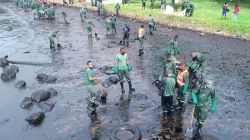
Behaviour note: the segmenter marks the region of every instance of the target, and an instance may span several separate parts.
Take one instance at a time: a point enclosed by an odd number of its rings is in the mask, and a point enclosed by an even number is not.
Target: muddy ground
[[[96,67],[96,72],[104,79],[108,76],[102,73],[97,69],[105,65],[114,65],[114,57],[118,53],[121,46],[117,45],[122,35],[122,28],[125,22],[129,23],[132,31],[131,35],[131,39],[135,38],[135,33],[141,23],[127,19],[122,18],[118,18],[118,35],[113,39],[106,39],[105,34],[105,22],[103,18],[97,16],[97,13],[88,13],[89,17],[93,20],[100,40],[93,39],[89,40],[87,37],[87,33],[79,16],[79,9],[74,8],[58,7],[56,13],[56,20],[52,21],[44,20],[34,20],[31,13],[18,8],[12,3],[1,3],[1,7],[5,12],[0,13],[2,17],[12,17],[8,20],[14,25],[12,32],[18,31],[19,35],[4,37],[7,31],[1,32],[1,43],[5,48],[1,51],[1,55],[8,54],[11,60],[42,62],[53,63],[53,66],[46,66],[40,67],[19,65],[20,71],[14,81],[6,83],[0,82],[1,91],[0,108],[1,113],[0,118],[0,135],[1,139],[8,140],[16,139],[25,140],[30,140],[34,139],[38,140],[99,139],[108,139],[113,129],[121,124],[126,123],[137,126],[141,131],[143,140],[151,139],[154,137],[163,135],[167,138],[172,139],[183,139],[183,133],[190,120],[190,110],[191,106],[187,104],[187,108],[183,115],[178,112],[174,113],[172,118],[170,117],[164,119],[160,105],[160,99],[157,88],[150,83],[158,78],[160,69],[159,64],[163,59],[165,47],[175,34],[179,34],[179,42],[181,46],[181,52],[178,58],[184,62],[188,61],[191,52],[196,51],[204,52],[208,61],[206,72],[215,83],[217,106],[217,112],[213,114],[210,112],[203,129],[204,139],[223,139],[232,140],[236,139],[245,140],[250,139],[250,122],[249,118],[250,112],[250,87],[249,89],[250,79],[249,69],[250,61],[250,43],[236,39],[213,35],[200,36],[198,32],[167,27],[162,25],[158,27],[153,36],[147,35],[145,55],[141,57],[138,56],[139,42],[131,42],[127,52],[129,56],[129,60],[133,68],[131,74],[132,82],[137,91],[129,95],[127,89],[125,96],[121,99],[120,85],[113,85],[107,89],[108,95],[107,104],[97,108],[97,116],[89,116],[90,112],[86,109],[87,105],[86,99],[89,95],[86,91],[83,85],[83,75],[87,60],[92,60]],[[31,95],[32,92],[38,89],[46,89],[52,87],[58,90],[59,95],[51,99],[57,103],[51,112],[46,113],[46,117],[42,125],[38,127],[31,126],[24,120],[26,116],[40,110],[35,106],[29,110],[22,110],[19,105],[23,98]],[[60,29],[60,44],[64,47],[60,50],[52,51],[49,48],[48,31]],[[40,84],[35,79],[37,73],[44,72],[57,77],[58,81],[53,84]],[[25,80],[29,86],[24,90],[17,90],[14,86],[18,80]],[[70,24],[66,26],[63,22],[61,11],[67,12]],[[145,30],[148,31],[147,25]],[[128,89],[127,83],[125,86]],[[130,103],[128,98],[131,98]]]

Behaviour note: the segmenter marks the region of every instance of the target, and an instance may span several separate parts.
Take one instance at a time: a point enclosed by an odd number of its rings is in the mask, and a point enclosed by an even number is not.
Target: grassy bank
[[[250,2],[246,0],[238,1],[241,8],[238,18],[237,22],[232,22],[232,9],[234,5],[234,2],[229,2],[230,11],[226,20],[221,20],[221,8],[224,0],[191,0],[195,7],[195,9],[193,17],[186,17],[168,16],[161,11],[160,10],[160,1],[156,1],[154,9],[152,10],[149,8],[150,4],[149,0],[146,1],[146,10],[141,10],[141,0],[130,0],[130,5],[121,6],[121,13],[133,17],[142,17],[142,19],[146,20],[148,15],[152,14],[157,22],[167,24],[171,26],[187,28],[195,30],[200,30],[204,32],[216,33],[225,35],[234,36],[238,34],[242,35],[245,38],[249,40],[250,38]],[[114,12],[114,5],[107,5],[108,9]],[[166,1],[169,3],[172,1],[168,0]],[[179,6],[178,12],[180,12],[180,8]]]

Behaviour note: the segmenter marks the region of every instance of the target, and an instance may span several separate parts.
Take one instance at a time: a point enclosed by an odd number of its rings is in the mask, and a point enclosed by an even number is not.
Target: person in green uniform
[[[159,79],[161,82],[162,78],[163,78],[167,76],[167,72],[170,70],[172,70],[173,75],[172,73],[172,75],[175,79],[176,75],[176,65],[172,60],[170,55],[168,55],[167,57],[166,55],[166,60],[163,61],[160,65],[162,68]]]
[[[117,20],[115,15],[113,14],[112,13],[111,18],[112,30],[112,34],[115,34],[113,33],[117,34],[116,29],[116,22]]]
[[[91,0],[91,6],[94,6],[95,2],[94,4],[94,0]]]
[[[154,4],[155,0],[150,0],[150,9],[153,9],[154,8]]]
[[[84,84],[87,90],[90,94],[90,103],[88,105],[88,109],[91,110],[91,108],[95,108],[99,105],[96,102],[97,94],[97,90],[94,85],[94,81],[96,80],[100,80],[100,78],[96,76],[95,75],[92,69],[93,69],[94,66],[92,62],[91,61],[87,61],[87,67],[84,77]]]
[[[120,44],[126,45],[128,48],[129,44],[129,40],[130,32],[130,28],[128,24],[126,23],[125,22],[125,27],[123,29],[123,37],[121,41],[120,40]]]
[[[85,5],[83,5],[80,9],[80,15],[81,21],[84,21],[87,17],[87,9]]]
[[[178,92],[177,90],[178,95],[177,98],[178,100],[178,104],[177,108],[179,109],[183,108],[183,107],[185,100],[185,96],[188,90],[189,80],[189,73],[187,69],[185,64],[183,63],[181,63],[178,68],[177,82]]]
[[[58,29],[57,31],[53,31],[49,33],[50,49],[56,48],[55,47],[55,39],[57,36],[59,32]]]
[[[97,10],[99,17],[101,15],[102,3],[99,1],[97,1]]]
[[[125,48],[121,47],[123,48],[120,48],[120,53],[116,55],[115,60],[116,61],[115,64],[114,72],[117,74],[118,74],[119,79],[121,87],[122,93],[122,94],[125,93],[124,87],[123,85],[124,79],[125,77],[128,82],[129,88],[129,92],[135,91],[135,90],[132,86],[130,75],[131,67],[129,63],[128,62],[128,56],[125,51]]]
[[[192,68],[195,69],[193,70],[197,72],[198,71],[204,72],[204,69],[206,65],[206,59],[203,53],[199,52],[195,52],[191,54],[192,60],[194,62],[191,66],[191,62],[190,65],[191,68],[193,64],[193,67],[195,65],[195,67]]]
[[[108,38],[112,33],[112,25],[111,18],[109,17],[107,17],[105,22],[106,24],[106,37]]]
[[[103,18],[107,17],[107,10],[105,6],[103,5],[102,4],[101,12],[101,16],[105,17]]]
[[[150,31],[150,35],[154,34],[152,32],[153,28],[154,30],[155,25],[156,25],[154,20],[151,14],[149,14],[148,23]]]
[[[47,18],[51,20],[54,19],[55,19],[55,10],[52,6],[48,6],[47,11]]]
[[[146,0],[142,0],[142,10],[145,10],[146,2]]]
[[[74,0],[69,0],[69,4],[73,4],[74,2]]]
[[[176,55],[179,55],[180,51],[180,48],[178,44],[178,35],[175,35],[173,40],[171,40],[169,45],[166,50],[166,54],[169,55],[171,55],[173,61],[175,62],[176,60]]]
[[[85,25],[86,28],[88,33],[88,38],[92,38],[93,27],[94,28],[95,27],[91,20],[89,19],[87,19]]]
[[[115,6],[116,16],[119,16],[120,8],[120,6],[118,2]]]
[[[198,84],[195,89],[193,89],[191,94],[193,101],[193,103],[195,106],[194,116],[197,120],[196,126],[197,126],[196,130],[196,134],[197,136],[201,136],[201,128],[202,128],[207,117],[208,113],[209,104],[211,103],[211,111],[213,114],[216,110],[216,109],[215,90],[213,86],[213,82],[205,77],[202,82],[198,83],[196,84]]]
[[[173,78],[172,74],[173,74],[172,70],[168,70],[167,75],[167,77],[163,78],[162,90],[161,101],[162,106],[164,114],[165,113],[167,113],[169,111],[173,112],[174,110],[173,103],[173,99],[175,88],[176,82],[175,78]]]

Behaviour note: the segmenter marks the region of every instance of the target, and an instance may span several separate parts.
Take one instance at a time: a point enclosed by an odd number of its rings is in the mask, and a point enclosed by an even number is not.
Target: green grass
[[[241,8],[238,18],[237,22],[232,22],[232,9],[234,5],[234,2],[229,2],[230,11],[227,15],[227,20],[221,20],[221,9],[222,5],[226,0],[194,0],[190,1],[194,4],[195,8],[193,17],[186,17],[168,16],[163,13],[160,9],[160,1],[156,1],[154,7],[156,9],[150,10],[149,8],[150,4],[149,0],[146,1],[146,10],[141,10],[141,0],[130,0],[130,5],[121,6],[121,14],[133,17],[141,17],[145,20],[149,14],[152,14],[156,21],[160,23],[164,23],[172,26],[188,28],[195,29],[200,29],[203,31],[214,33],[215,32],[220,31],[227,35],[235,36],[237,33],[241,34],[245,38],[250,39],[250,1],[246,0],[239,0],[239,4]],[[114,5],[107,5],[107,7],[110,11],[114,11]],[[168,5],[172,0],[167,0]],[[180,7],[177,11],[180,12]]]

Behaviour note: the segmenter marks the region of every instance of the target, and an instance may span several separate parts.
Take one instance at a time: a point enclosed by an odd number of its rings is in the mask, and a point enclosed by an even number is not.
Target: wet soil
[[[203,128],[204,139],[223,139],[232,140],[236,139],[247,140],[250,136],[250,122],[249,118],[250,112],[250,87],[249,89],[250,79],[249,69],[250,63],[250,43],[233,38],[229,38],[213,35],[200,36],[198,32],[180,29],[172,28],[163,25],[159,26],[153,36],[148,36],[148,28],[146,25],[147,39],[145,43],[145,56],[138,57],[139,42],[131,42],[127,50],[130,62],[133,68],[131,73],[132,81],[136,91],[131,94],[128,93],[128,85],[125,83],[126,93],[122,97],[119,84],[113,85],[107,89],[108,96],[106,105],[99,105],[95,114],[91,114],[87,109],[87,99],[89,95],[86,91],[83,85],[83,76],[85,69],[87,60],[91,60],[96,66],[96,72],[105,80],[108,76],[97,70],[106,65],[114,65],[114,57],[118,53],[121,46],[117,45],[122,36],[122,28],[125,22],[129,23],[131,28],[131,39],[135,38],[136,32],[141,23],[124,18],[118,18],[118,22],[117,29],[118,33],[114,39],[106,39],[105,34],[105,20],[97,15],[97,13],[88,13],[96,27],[96,31],[100,40],[92,39],[87,39],[87,33],[79,16],[79,9],[75,8],[58,7],[56,11],[56,20],[52,21],[46,20],[34,20],[31,13],[18,8],[12,3],[1,3],[1,9],[6,10],[0,14],[8,14],[13,18],[8,21],[16,20],[14,28],[20,34],[15,38],[6,37],[7,31],[1,32],[1,44],[5,45],[0,54],[4,56],[7,52],[10,60],[28,61],[44,63],[53,63],[53,66],[33,66],[19,65],[20,71],[14,81],[6,83],[0,82],[1,91],[0,108],[1,113],[0,118],[0,133],[1,139],[10,140],[14,139],[29,140],[33,139],[40,140],[66,140],[71,139],[75,140],[84,139],[107,139],[114,128],[125,123],[131,124],[137,126],[141,131],[143,140],[147,140],[156,137],[164,139],[184,139],[185,128],[189,125],[191,105],[187,104],[187,108],[183,115],[177,111],[173,114],[167,117],[162,115],[160,99],[157,88],[150,84],[158,77],[160,69],[159,65],[165,53],[165,47],[175,34],[179,34],[179,42],[181,46],[181,53],[177,58],[186,63],[190,58],[191,51],[200,51],[206,54],[208,62],[206,73],[215,83],[217,106],[217,113],[210,113]],[[36,90],[49,88],[50,86],[58,90],[58,96],[51,99],[56,103],[54,109],[50,112],[46,113],[46,117],[41,125],[38,127],[29,126],[25,120],[26,116],[41,110],[35,106],[28,110],[21,109],[19,105],[24,98],[29,96]],[[60,44],[64,47],[60,50],[49,50],[48,32],[60,29]],[[42,84],[36,81],[36,74],[41,72],[58,77],[54,84]],[[20,80],[27,81],[27,86],[25,90],[20,90],[15,88],[15,83]],[[61,12],[63,11],[67,13],[70,24],[65,26]]]

